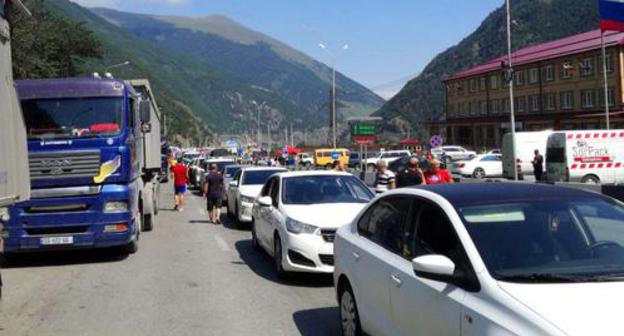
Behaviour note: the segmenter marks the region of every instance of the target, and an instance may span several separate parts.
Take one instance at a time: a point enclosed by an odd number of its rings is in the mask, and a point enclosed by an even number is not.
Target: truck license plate
[[[66,245],[73,244],[73,238],[74,237],[71,236],[67,237],[44,237],[40,239],[40,243],[43,245]]]

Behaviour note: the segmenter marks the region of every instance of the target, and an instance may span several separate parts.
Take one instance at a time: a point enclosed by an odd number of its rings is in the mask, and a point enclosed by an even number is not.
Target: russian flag
[[[610,30],[611,31],[624,31],[624,0],[600,0],[600,28],[604,31]]]

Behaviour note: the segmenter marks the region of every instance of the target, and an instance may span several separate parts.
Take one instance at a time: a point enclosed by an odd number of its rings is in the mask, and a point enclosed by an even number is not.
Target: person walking
[[[335,160],[332,164],[332,170],[338,172],[345,172],[347,171],[344,164],[339,160]]]
[[[176,163],[176,164],[172,169],[173,178],[174,182],[174,190],[175,188],[174,199],[175,205],[174,210],[180,211],[184,211],[184,198],[187,191],[187,185],[189,177],[189,172],[187,167],[180,161]]]
[[[383,160],[379,160],[376,165],[377,165],[377,171],[375,183],[375,192],[379,194],[383,193],[389,190],[395,189],[396,187],[395,174],[391,171],[387,169],[387,163]]]
[[[434,159],[429,162],[429,168],[424,174],[425,181],[427,185],[446,184],[454,182],[451,174],[445,169],[441,168],[441,163],[438,159]]]
[[[203,188],[203,194],[207,201],[207,209],[209,213],[210,221],[215,224],[221,224],[220,215],[220,211],[222,206],[222,202],[224,189],[224,180],[222,174],[219,172],[216,164],[211,164],[209,168],[209,173],[205,177]]]
[[[421,185],[425,184],[425,179],[424,174],[420,167],[419,161],[417,157],[411,157],[408,162],[408,167],[402,171],[397,174],[396,181],[396,188],[403,188],[416,185]]]
[[[543,166],[544,160],[543,156],[538,152],[540,151],[536,149],[534,152],[534,158],[532,162],[534,174],[536,181],[537,182],[538,182],[542,181],[543,175]]]

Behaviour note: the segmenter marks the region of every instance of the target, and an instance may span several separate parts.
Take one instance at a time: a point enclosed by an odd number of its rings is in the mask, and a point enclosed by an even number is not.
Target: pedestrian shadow
[[[312,288],[333,287],[333,274],[290,273],[286,280],[279,279],[275,271],[273,258],[262,250],[256,251],[251,244],[251,240],[240,240],[235,243],[235,247],[242,262],[250,268],[257,275],[267,280],[284,285],[296,287]]]
[[[2,261],[2,268],[46,267],[85,264],[110,263],[124,261],[129,256],[116,249],[110,248],[108,249],[80,250],[54,251],[19,253],[5,255]]]
[[[192,224],[206,224],[213,225],[215,224],[208,220],[189,220],[189,223]]]
[[[224,212],[222,212],[220,218],[224,228],[226,228],[230,230],[239,231],[250,231],[251,225],[250,223],[240,223],[234,218],[229,216]]]
[[[340,335],[339,307],[324,307],[326,308],[321,308],[298,311],[293,314],[293,319],[299,331],[302,336],[331,335]]]

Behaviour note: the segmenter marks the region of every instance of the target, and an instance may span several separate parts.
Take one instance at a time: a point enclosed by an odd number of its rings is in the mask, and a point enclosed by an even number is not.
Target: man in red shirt
[[[434,159],[429,162],[429,169],[424,173],[425,179],[427,185],[434,185],[439,184],[454,183],[453,179],[451,175],[447,170],[440,167],[441,164],[439,160]]]
[[[188,175],[188,170],[186,166],[180,162],[179,162],[172,168],[172,172],[174,181],[175,194],[174,198],[175,204],[174,210],[183,211],[184,195],[187,191]]]

